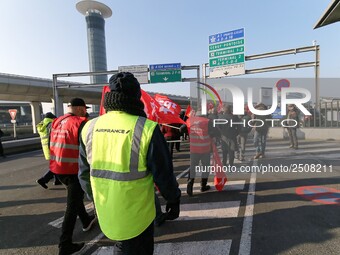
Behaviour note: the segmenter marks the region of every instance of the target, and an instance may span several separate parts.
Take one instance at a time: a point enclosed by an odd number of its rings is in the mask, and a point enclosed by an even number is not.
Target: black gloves
[[[178,202],[172,203],[167,202],[166,207],[167,216],[167,220],[173,220],[179,217],[180,209],[180,202],[178,199]]]

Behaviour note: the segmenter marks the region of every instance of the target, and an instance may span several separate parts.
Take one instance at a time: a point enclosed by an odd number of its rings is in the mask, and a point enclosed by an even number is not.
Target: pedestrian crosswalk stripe
[[[57,219],[47,224],[51,226],[52,226],[56,228],[61,228],[63,220],[64,220],[64,217],[61,217]],[[87,212],[90,212],[94,210],[94,206],[93,203],[90,203],[86,205],[85,208]]]
[[[310,153],[327,153],[327,154],[331,152],[340,151],[340,148],[327,148],[323,149],[317,148],[300,148],[299,150],[287,151],[283,152],[279,150],[280,151],[274,151],[270,149],[266,149],[267,152],[268,150],[268,154],[273,155],[277,155],[275,154],[281,155],[285,154],[286,155],[294,155]]]
[[[156,243],[154,246],[154,255],[184,255],[193,254],[215,255],[221,255],[219,254],[228,255],[230,251],[232,240],[212,240],[210,241],[198,241],[188,242],[166,243]],[[107,246],[106,247],[102,247],[91,254],[93,255],[112,255],[114,251],[114,246]]]
[[[237,181],[228,181],[224,187],[223,191],[235,191],[242,190],[244,189],[245,181],[246,180],[239,180]],[[193,189],[194,193],[196,191],[197,193],[200,189],[200,187],[199,178],[197,183],[194,183]],[[203,193],[212,192],[217,192],[213,182],[210,182],[207,184],[211,186],[211,189]],[[180,184],[179,187],[181,189],[182,193],[186,193],[186,190],[187,184]]]
[[[238,215],[240,205],[240,201],[228,201],[224,202],[201,203],[189,204],[180,204],[180,213],[179,218],[175,220],[177,221],[197,220],[206,219],[230,218],[236,218]],[[162,210],[165,211],[165,206],[162,206]]]

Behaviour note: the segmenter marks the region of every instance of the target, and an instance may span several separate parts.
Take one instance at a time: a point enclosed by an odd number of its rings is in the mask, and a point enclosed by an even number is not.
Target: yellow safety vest
[[[51,122],[52,124],[53,120],[54,119],[49,118],[45,118],[39,123],[38,123],[36,127],[38,132],[41,139],[41,142],[44,155],[46,160],[50,160],[49,138],[50,132]]]
[[[100,227],[104,234],[109,238],[113,240],[127,240],[135,237],[142,233],[151,223],[155,217],[154,192],[153,178],[151,174],[147,169],[147,155],[148,149],[153,132],[158,124],[143,117],[132,115],[119,111],[111,111],[86,123],[82,131],[82,139],[86,147],[87,160],[90,165],[90,178],[94,201]]]

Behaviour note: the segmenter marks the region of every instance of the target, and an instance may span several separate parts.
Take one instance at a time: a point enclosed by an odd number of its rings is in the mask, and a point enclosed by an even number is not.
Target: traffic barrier
[[[29,138],[16,140],[4,141],[2,142],[5,154],[7,155],[12,154],[29,151],[41,149],[42,148],[41,145],[40,137],[35,137],[33,138]]]

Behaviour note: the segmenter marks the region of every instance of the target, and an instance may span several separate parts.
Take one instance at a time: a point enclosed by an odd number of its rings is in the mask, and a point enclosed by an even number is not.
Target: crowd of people
[[[84,247],[84,243],[74,243],[72,238],[77,216],[79,216],[84,232],[89,231],[97,220],[103,233],[109,238],[116,241],[115,246],[115,254],[153,254],[154,238],[154,224],[158,225],[165,220],[173,220],[179,217],[181,192],[173,172],[172,158],[169,152],[169,147],[160,128],[157,123],[147,119],[141,99],[140,84],[132,74],[123,72],[112,76],[109,82],[110,92],[105,94],[104,107],[107,113],[91,120],[87,119],[87,106],[82,98],[73,98],[68,105],[68,113],[60,117],[52,116],[52,112],[47,114],[42,122],[38,124],[38,128],[45,157],[49,162],[49,169],[46,174],[36,181],[44,188],[48,188],[46,184],[54,177],[66,187],[67,193],[67,203],[59,243],[59,255],[68,255],[78,252]],[[84,193],[94,204],[96,214],[88,214],[84,205]],[[162,212],[158,198],[155,194],[155,186],[167,202],[165,214]],[[172,139],[177,134],[170,134]]]
[[[180,116],[187,124],[172,123],[160,125],[146,118],[142,101],[140,85],[132,73],[121,72],[112,76],[109,81],[109,92],[105,94],[103,103],[106,113],[89,121],[85,101],[80,98],[73,98],[68,105],[68,114],[58,117],[48,112],[42,122],[38,124],[37,128],[40,135],[45,159],[49,161],[49,170],[36,182],[47,190],[47,183],[54,178],[54,185],[64,184],[67,191],[67,203],[59,243],[59,255],[72,254],[82,249],[85,243],[74,243],[72,236],[78,215],[84,232],[89,231],[97,220],[103,233],[110,239],[115,240],[115,254],[153,254],[154,240],[154,225],[159,226],[167,220],[173,220],[179,217],[181,193],[174,175],[172,158],[175,149],[180,152],[180,144],[189,134],[190,144],[190,168],[187,185],[187,195],[192,196],[196,174],[195,166],[209,166],[213,143],[220,145],[223,165],[234,165],[235,158],[245,162],[246,143],[250,132],[254,132],[255,159],[265,158],[266,142],[269,127],[267,122],[260,126],[257,122],[252,125],[231,125],[231,123],[248,123],[253,119],[267,119],[272,116],[258,116],[252,113],[245,106],[245,115],[234,115],[231,105],[226,105],[218,112],[216,108],[210,110],[208,115],[204,116],[198,111],[192,111],[188,120],[185,115]],[[210,189],[208,182],[209,172],[202,172],[200,192],[204,192]],[[95,213],[90,215],[85,209],[84,195],[94,203]],[[289,129],[291,147],[297,149],[296,129]],[[162,212],[158,196],[154,193],[159,191],[166,201],[166,211]],[[288,106],[288,117],[298,119],[296,108]],[[213,124],[215,118],[227,120],[227,124],[215,126]],[[265,105],[260,103],[254,107],[259,110],[268,109]]]

